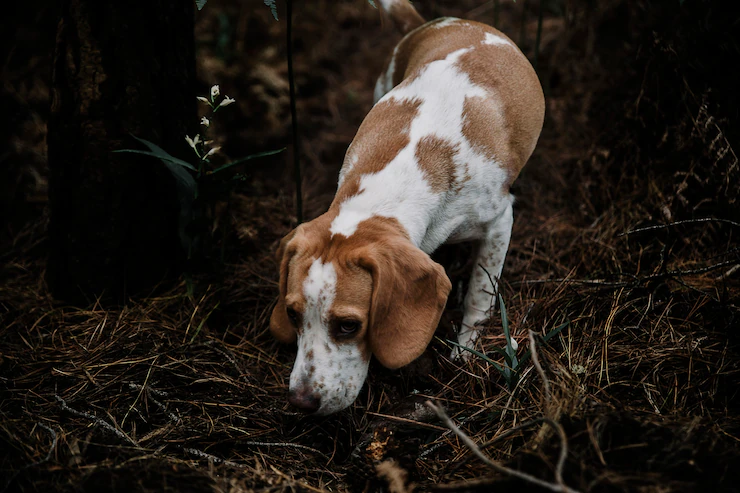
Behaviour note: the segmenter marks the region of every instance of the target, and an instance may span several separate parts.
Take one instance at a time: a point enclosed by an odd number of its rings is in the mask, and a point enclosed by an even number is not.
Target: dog
[[[535,149],[543,124],[545,103],[538,77],[528,60],[510,39],[489,25],[448,17],[426,23],[407,0],[378,0],[379,7],[405,35],[392,52],[375,87],[375,102],[349,147],[340,172],[336,196],[326,213],[294,229],[281,241],[277,253],[280,271],[278,301],[271,315],[270,328],[275,338],[288,344],[297,341],[298,351],[290,379],[288,401],[307,414],[328,415],[348,407],[356,398],[366,378],[372,354],[385,367],[395,369],[406,365],[422,354],[436,330],[452,285],[443,268],[428,256],[443,243],[478,241],[477,258],[465,299],[462,324],[457,338],[460,345],[473,348],[480,324],[488,319],[510,239],[513,220],[511,185]]]

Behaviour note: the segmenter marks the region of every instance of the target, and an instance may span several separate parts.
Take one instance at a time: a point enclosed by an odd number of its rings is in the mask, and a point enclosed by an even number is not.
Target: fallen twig
[[[88,419],[132,445],[138,448],[140,446],[122,431],[118,429],[104,420],[93,414],[82,411],[78,411],[73,409],[68,406],[65,400],[58,395],[55,395],[56,400],[61,403],[62,409],[74,415]]]
[[[726,219],[714,218],[699,218],[697,219],[693,219],[677,221],[666,224],[649,226],[635,229],[621,233],[616,237],[620,237],[636,233],[660,229],[665,229],[670,227],[684,224],[714,222],[717,222],[729,224],[733,226],[740,227],[740,223]]]
[[[184,447],[181,449],[185,452],[207,460],[216,464],[221,464],[226,465],[232,467],[242,468],[246,468],[246,465],[223,459],[216,456],[191,447]]]
[[[491,468],[496,471],[510,476],[515,477],[555,492],[577,493],[577,490],[573,490],[562,483],[562,470],[567,452],[567,441],[563,430],[561,426],[553,421],[546,418],[542,419],[555,428],[561,439],[561,452],[555,472],[560,484],[554,484],[540,479],[528,474],[502,465],[492,460],[483,453],[475,442],[470,437],[457,427],[454,423],[447,415],[441,406],[436,405],[430,401],[426,401],[426,405],[430,407],[445,424],[449,428],[455,433],[468,448],[472,452],[483,462]]]

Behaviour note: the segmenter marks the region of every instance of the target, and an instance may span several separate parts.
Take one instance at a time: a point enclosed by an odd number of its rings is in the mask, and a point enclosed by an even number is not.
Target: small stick
[[[82,411],[78,411],[73,409],[68,406],[65,400],[58,395],[55,395],[56,400],[61,403],[62,409],[74,415],[88,419],[125,441],[137,448],[140,446],[122,431],[118,429],[104,420],[93,414]]]
[[[655,225],[626,231],[616,236],[620,237],[641,232],[659,229],[665,229],[677,225],[697,223],[716,222],[729,224],[733,226],[740,227],[740,223],[726,219],[714,218],[699,218],[697,219],[683,220],[661,225]]]
[[[537,370],[540,377],[542,379],[545,392],[545,396],[548,401],[551,397],[551,391],[548,379],[539,361],[534,336],[534,332],[530,329],[528,332],[529,334],[530,352],[533,364]]]
[[[559,484],[554,484],[540,479],[528,474],[502,465],[492,460],[485,455],[471,438],[459,429],[447,415],[441,406],[436,405],[430,401],[426,401],[426,405],[430,407],[445,424],[449,428],[455,433],[468,448],[472,452],[483,462],[495,471],[523,480],[554,492],[577,493],[577,490],[573,490],[562,483],[562,470],[567,452],[567,442],[564,431],[560,425],[546,418],[546,422],[555,428],[560,436],[561,440],[561,452],[556,469],[555,474]]]
[[[183,447],[183,451],[192,455],[202,458],[206,459],[215,464],[221,464],[233,467],[242,468],[248,467],[246,465],[222,459],[218,457],[213,455],[194,448],[187,447]]]

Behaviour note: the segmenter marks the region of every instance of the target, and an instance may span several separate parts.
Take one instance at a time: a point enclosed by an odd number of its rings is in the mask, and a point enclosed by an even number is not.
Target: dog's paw
[[[468,348],[473,349],[477,340],[479,335],[479,331],[477,327],[472,328],[463,327],[457,338],[459,346],[454,347],[450,356],[453,361],[467,362],[473,354],[473,353],[463,348]]]

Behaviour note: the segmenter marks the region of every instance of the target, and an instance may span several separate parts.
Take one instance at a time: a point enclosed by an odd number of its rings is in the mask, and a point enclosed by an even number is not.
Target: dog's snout
[[[320,396],[309,388],[303,386],[296,389],[289,389],[288,400],[291,405],[307,413],[313,413],[319,410],[321,404],[321,400]]]

